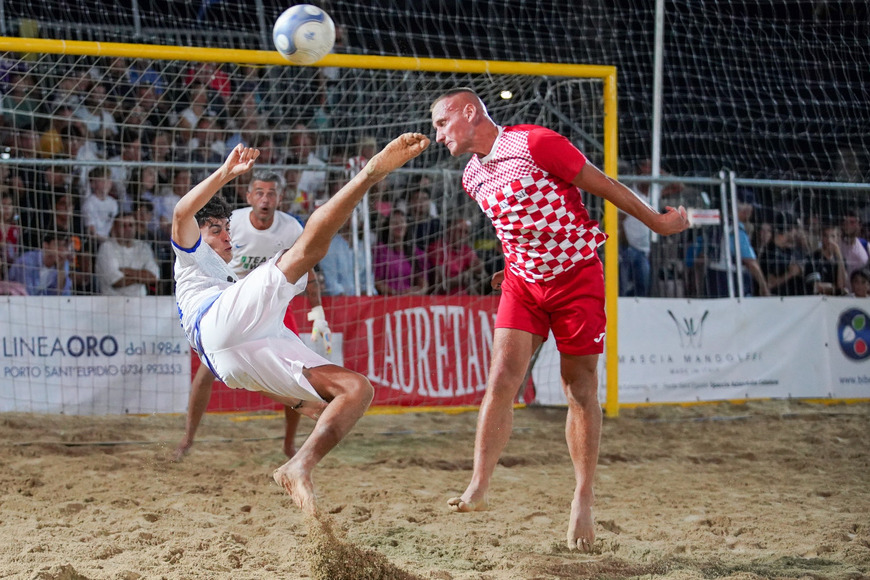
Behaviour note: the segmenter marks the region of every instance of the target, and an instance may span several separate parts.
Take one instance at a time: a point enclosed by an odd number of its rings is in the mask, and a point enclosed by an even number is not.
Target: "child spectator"
[[[108,167],[104,166],[97,166],[90,171],[89,176],[90,193],[86,196],[81,209],[87,235],[95,244],[108,239],[111,232],[112,224],[119,211],[119,205],[117,200],[109,195],[112,188],[112,183]]]

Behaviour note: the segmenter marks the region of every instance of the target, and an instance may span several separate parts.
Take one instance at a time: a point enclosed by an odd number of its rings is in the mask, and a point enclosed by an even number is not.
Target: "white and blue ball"
[[[300,4],[292,7],[283,12],[275,22],[273,29],[273,42],[276,49],[284,58],[297,65],[305,65],[312,64],[320,60],[332,50],[335,40],[335,28],[333,20],[326,12],[315,6],[307,4]]]

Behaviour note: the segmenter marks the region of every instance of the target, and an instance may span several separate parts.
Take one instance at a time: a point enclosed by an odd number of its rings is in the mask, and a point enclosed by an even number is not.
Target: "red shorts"
[[[495,327],[522,330],[542,337],[545,341],[552,329],[559,352],[570,355],[602,354],[603,350],[606,319],[603,268],[599,259],[594,258],[579,263],[554,279],[546,282],[529,283],[506,268]]]

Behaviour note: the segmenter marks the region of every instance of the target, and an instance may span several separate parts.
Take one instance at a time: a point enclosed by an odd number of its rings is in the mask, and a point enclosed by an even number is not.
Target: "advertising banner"
[[[868,359],[867,301],[811,296],[789,298],[785,300],[764,298],[738,301],[734,299],[698,300],[674,299],[620,299],[618,327],[619,353],[619,403],[688,402],[759,398],[870,398],[870,373]],[[543,404],[565,404],[558,375],[558,357],[553,340],[548,340],[533,370],[538,399]],[[600,400],[604,400],[604,373],[600,372]]]
[[[23,297],[13,296],[0,299],[0,411],[17,411],[87,415],[176,412],[185,408],[190,377],[190,349],[179,324],[174,297],[131,298],[98,296],[90,297]]]
[[[826,332],[825,337],[828,348],[831,375],[830,396],[836,398],[865,398],[870,396],[870,300],[851,298],[837,298],[826,301]]]

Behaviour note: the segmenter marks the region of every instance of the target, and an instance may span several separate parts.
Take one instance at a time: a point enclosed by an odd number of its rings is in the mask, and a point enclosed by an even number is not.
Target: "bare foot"
[[[477,500],[469,499],[463,499],[465,496],[455,497],[448,500],[448,505],[452,511],[466,513],[464,512],[485,511],[488,509],[488,504],[485,497]]]
[[[566,538],[569,549],[576,549],[584,552],[588,552],[592,551],[595,538],[594,525],[594,520],[591,506],[592,501],[582,501],[575,498],[572,502],[571,512],[567,534]]]
[[[316,517],[317,513],[316,501],[316,497],[313,484],[309,473],[296,469],[291,465],[292,461],[289,461],[273,472],[273,480],[284,489],[300,509],[307,514]]]
[[[184,439],[178,445],[172,453],[169,459],[174,462],[180,462],[184,457],[190,450],[194,442]]]
[[[390,172],[401,167],[410,160],[421,154],[430,144],[429,138],[419,133],[405,133],[396,138],[387,145],[366,164],[365,170],[370,177],[377,179],[382,179]]]

